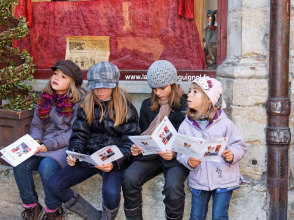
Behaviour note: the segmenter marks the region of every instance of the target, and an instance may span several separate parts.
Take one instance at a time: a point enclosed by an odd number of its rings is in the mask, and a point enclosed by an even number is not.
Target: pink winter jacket
[[[220,138],[221,137],[227,137],[229,138],[226,149],[229,149],[233,152],[234,156],[233,162],[229,164],[222,157],[220,162],[210,162],[203,161],[198,167],[194,168],[190,167],[188,163],[189,156],[178,154],[176,159],[190,170],[188,181],[188,186],[193,189],[209,191],[216,189],[224,188],[228,188],[238,186],[241,178],[238,162],[242,159],[246,152],[247,148],[241,134],[234,124],[227,116],[223,111],[219,111],[219,117],[216,116],[212,123],[211,123],[202,131],[197,122],[186,117],[180,126],[178,132],[185,135],[190,136],[207,139],[207,140]],[[221,171],[221,176],[217,171],[218,167]]]

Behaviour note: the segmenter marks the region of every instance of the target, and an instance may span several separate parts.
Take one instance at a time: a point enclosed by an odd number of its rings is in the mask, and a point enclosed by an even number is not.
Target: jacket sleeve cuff
[[[49,151],[54,151],[55,150],[53,145],[51,141],[49,140],[44,140],[43,142],[42,140],[40,144],[44,144],[46,147],[48,152]]]
[[[187,160],[187,165],[188,169],[192,170],[196,170],[199,166],[199,165],[195,167],[191,167],[188,162]]]
[[[232,165],[234,162],[234,156],[233,154],[233,158],[231,162],[226,161],[226,160],[227,159],[223,158],[226,164],[228,165]]]
[[[118,163],[115,161],[112,162],[113,166],[113,170],[117,170],[118,168]]]

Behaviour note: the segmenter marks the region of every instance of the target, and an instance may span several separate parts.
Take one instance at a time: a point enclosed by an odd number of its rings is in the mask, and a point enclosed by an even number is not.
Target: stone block
[[[266,161],[267,155],[267,146],[265,145],[260,145],[257,143],[246,143],[248,149],[244,157],[240,160],[239,164],[241,173],[247,181],[248,180],[261,181],[263,177],[263,175],[267,170],[267,165]]]
[[[288,196],[288,205],[289,203],[288,208],[288,219],[294,219],[294,190],[292,189],[290,189]]]
[[[268,42],[269,22],[269,10],[261,10],[257,8],[247,8],[245,7],[242,13],[242,56],[250,57],[251,56],[266,56],[268,53]]]
[[[232,119],[237,128],[239,129],[242,134],[245,141],[248,142],[258,142],[264,144],[265,144],[265,128],[267,123],[267,119],[266,110],[263,106],[248,107],[244,107],[232,106]]]
[[[241,53],[242,49],[241,47],[242,43],[242,30],[241,32],[242,26],[242,13],[240,10],[236,10],[230,11],[229,9],[228,16],[228,28],[227,32],[228,36],[227,47],[227,59],[232,59],[236,57],[241,57]],[[233,2],[237,2],[239,1],[235,1]]]
[[[265,104],[265,103],[267,99],[268,85],[268,81],[264,79],[239,79],[241,80],[236,80],[235,79],[232,94],[233,92],[233,100],[232,105],[249,106],[256,106]]]
[[[267,210],[266,201],[266,186],[262,184],[258,183],[254,184],[251,184],[247,186],[242,187],[234,192],[230,203],[230,208],[229,213],[230,219],[238,219],[243,220],[247,219],[254,220],[263,220],[267,219],[267,215],[266,214]]]
[[[243,5],[244,7],[248,7],[256,9],[263,9],[265,6],[268,10],[270,6],[270,2],[267,0],[262,0],[258,1],[254,0],[243,0]]]
[[[228,9],[229,11],[238,10],[242,9],[242,5],[243,7],[242,2],[243,1],[228,1]]]
[[[289,171],[290,169],[289,176],[289,185],[290,191],[291,189],[294,193],[294,145],[290,145],[289,152]],[[294,200],[293,198],[293,202],[294,204]]]

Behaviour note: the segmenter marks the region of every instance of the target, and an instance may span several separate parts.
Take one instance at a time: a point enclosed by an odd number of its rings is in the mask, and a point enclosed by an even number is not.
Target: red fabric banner
[[[184,17],[189,18],[194,18],[194,0],[180,0],[179,9],[178,14]]]
[[[28,27],[31,27],[32,25],[32,7],[31,0],[19,0],[18,3],[17,7],[16,5],[15,18],[19,18],[19,16],[25,17],[27,22],[28,22]]]
[[[180,70],[195,70],[205,68],[205,60],[200,38],[195,24],[194,19],[188,19],[178,15],[179,0],[158,0],[154,1],[146,0],[130,0],[126,2],[122,0],[105,0],[103,1],[70,1],[48,2],[33,2],[33,23],[30,29],[30,34],[21,41],[20,46],[28,51],[33,58],[37,69],[48,69],[58,61],[65,59],[66,45],[66,36],[110,36],[110,57],[109,61],[115,64],[121,69],[148,69],[151,64],[156,60],[163,59],[170,61]]]

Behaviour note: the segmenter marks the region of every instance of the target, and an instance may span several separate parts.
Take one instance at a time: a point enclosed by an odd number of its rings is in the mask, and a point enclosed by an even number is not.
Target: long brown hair
[[[81,88],[77,88],[74,81],[71,77],[67,76],[70,78],[70,83],[69,87],[67,91],[67,96],[70,102],[75,103],[77,103],[81,101],[86,94],[85,90],[80,87]],[[52,94],[56,91],[52,88],[51,83],[52,85],[52,77],[51,77],[45,86],[42,92],[43,93],[47,93],[51,95],[54,95]]]
[[[209,122],[211,122],[218,111],[219,108],[214,106],[212,102],[211,102],[209,98],[204,92],[200,86],[194,82],[194,83],[191,84],[191,89],[195,89],[199,91],[202,95],[203,106],[202,107],[200,111],[198,111],[194,109],[189,108],[186,112],[189,118],[196,120],[200,119],[202,116],[207,115],[208,117]]]
[[[128,109],[129,109],[128,102],[130,102],[130,98],[128,94],[122,89],[117,86],[116,87],[112,89],[111,98],[108,105],[108,112],[111,119],[115,122],[114,126],[117,126],[125,122],[127,117]],[[106,112],[106,108],[105,104],[98,99],[93,90],[90,91],[90,92],[85,98],[80,107],[83,108],[83,109],[85,113],[89,124],[91,125],[93,121],[94,117],[94,104],[97,103],[101,109],[102,112],[99,121],[101,123],[104,115]]]
[[[173,107],[177,108],[179,107],[181,102],[182,96],[180,93],[178,86],[176,83],[170,85],[171,87],[171,92],[169,96],[169,100],[168,105],[169,103],[169,108],[172,109]],[[158,97],[152,89],[151,98],[151,108],[150,106],[151,111],[156,111],[159,107],[159,99]]]

